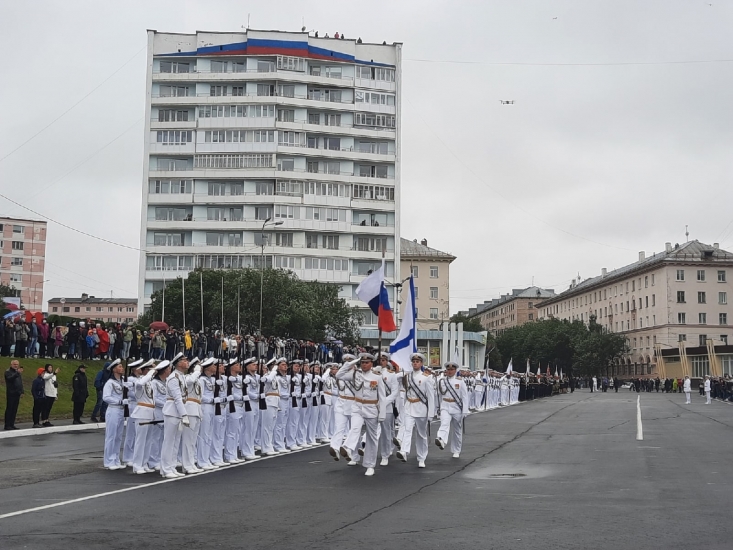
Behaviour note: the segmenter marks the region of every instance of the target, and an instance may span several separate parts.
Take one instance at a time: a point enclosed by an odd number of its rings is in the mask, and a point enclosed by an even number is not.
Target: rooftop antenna
[[[531,286],[534,286],[534,276],[532,276],[532,282]]]
[[[686,242],[689,242],[689,235],[688,226],[686,223],[685,228]]]

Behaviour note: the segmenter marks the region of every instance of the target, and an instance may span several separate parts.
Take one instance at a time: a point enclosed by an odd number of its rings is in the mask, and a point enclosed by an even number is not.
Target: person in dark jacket
[[[97,374],[94,380],[94,385],[96,392],[97,400],[91,416],[91,421],[95,423],[101,422],[105,422],[105,420],[107,405],[103,400],[103,390],[106,383],[112,375],[106,368],[109,363],[107,362],[104,366]]]
[[[72,387],[73,417],[73,424],[84,424],[81,420],[84,411],[85,403],[89,395],[85,364],[80,364],[76,370],[72,379]]]
[[[3,327],[4,338],[3,339],[3,346],[0,354],[5,357],[10,356],[11,352],[11,348],[15,342],[15,337],[14,328],[13,324],[11,320],[6,320]]]
[[[32,414],[33,418],[33,428],[41,428],[40,418],[46,406],[45,381],[43,377],[44,373],[46,372],[44,368],[39,368],[37,371],[37,376],[32,383],[31,392],[34,402]]]
[[[24,392],[22,377],[23,369],[17,360],[13,360],[10,364],[10,368],[4,374],[6,389],[6,405],[4,421],[4,430],[16,430],[15,421],[20,400]]]
[[[77,354],[77,349],[79,337],[80,332],[76,322],[72,322],[68,329],[66,337],[68,349],[67,354],[67,359],[75,359]]]

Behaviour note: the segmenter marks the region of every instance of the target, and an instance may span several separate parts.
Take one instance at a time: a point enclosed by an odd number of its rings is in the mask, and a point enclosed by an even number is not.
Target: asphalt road
[[[175,480],[162,481],[156,475],[135,476],[128,470],[112,472],[101,469],[101,433],[53,434],[0,441],[0,549],[34,548],[214,548],[315,549],[327,548],[576,549],[602,548],[657,549],[733,549],[731,457],[733,453],[733,407],[719,402],[706,406],[697,394],[687,407],[682,394],[643,394],[641,398],[645,441],[636,441],[636,394],[623,390],[619,394],[577,392],[468,417],[464,450],[459,460],[432,445],[425,470],[393,460],[369,479],[362,468],[332,461],[323,447]],[[9,517],[5,514],[58,503],[65,504]]]

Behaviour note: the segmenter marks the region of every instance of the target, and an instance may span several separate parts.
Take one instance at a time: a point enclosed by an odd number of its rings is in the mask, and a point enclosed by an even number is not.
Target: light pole
[[[264,249],[265,245],[264,236],[264,228],[270,223],[271,219],[269,216],[263,223],[261,231],[261,255],[260,268],[261,274],[260,297],[260,305],[259,318],[258,335],[261,335],[262,320],[263,308],[263,289],[264,267]],[[270,225],[274,226],[278,226],[283,224],[282,220],[271,223]]]
[[[34,284],[33,303],[33,308],[35,311],[36,307],[36,300],[37,286],[40,284],[45,284],[43,283],[48,282],[51,280],[43,280],[45,281],[41,281]]]

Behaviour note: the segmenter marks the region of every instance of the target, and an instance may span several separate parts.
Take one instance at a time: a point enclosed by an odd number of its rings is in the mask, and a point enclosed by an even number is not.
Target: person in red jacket
[[[99,340],[98,351],[101,357],[105,359],[108,355],[110,346],[109,334],[102,328],[100,324],[97,324],[96,329]]]

